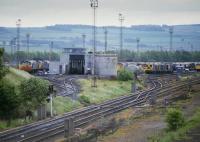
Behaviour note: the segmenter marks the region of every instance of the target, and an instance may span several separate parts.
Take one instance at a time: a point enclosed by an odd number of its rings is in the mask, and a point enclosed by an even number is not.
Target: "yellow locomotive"
[[[167,63],[151,63],[143,65],[143,69],[145,73],[149,74],[154,73],[172,73],[173,71],[173,66],[171,64]]]
[[[200,71],[200,64],[196,64],[195,66],[195,70],[198,71]]]

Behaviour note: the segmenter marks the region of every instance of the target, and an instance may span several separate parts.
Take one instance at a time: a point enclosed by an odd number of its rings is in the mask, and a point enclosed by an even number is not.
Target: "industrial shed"
[[[88,52],[88,54],[84,48],[64,48],[60,57],[60,62],[54,62],[50,63],[50,73],[59,74],[80,74],[78,75],[91,74],[92,72],[93,60],[93,56],[91,52]],[[95,74],[101,76],[117,76],[117,64],[118,60],[117,55],[113,54],[96,54],[95,59]]]

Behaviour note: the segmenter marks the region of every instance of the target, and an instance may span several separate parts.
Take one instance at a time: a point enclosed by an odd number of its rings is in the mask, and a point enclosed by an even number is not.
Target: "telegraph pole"
[[[125,19],[124,18],[122,14],[120,12],[119,14],[120,28],[120,58],[122,58],[122,54],[123,44],[123,23]]]
[[[92,9],[93,7],[93,21],[94,19],[93,24],[94,24],[93,27],[93,70],[92,68],[93,72],[92,70],[93,74],[93,80],[92,87],[97,87],[96,84],[95,68],[95,59],[96,45],[96,10],[98,7],[98,0],[90,0],[91,4],[90,3],[91,7]]]
[[[16,48],[17,56],[17,63],[19,66],[19,58],[18,53],[20,50],[20,31],[21,23],[21,19],[18,19],[16,23],[17,31],[17,37],[16,35],[17,39],[16,38],[17,46],[17,50]]]
[[[105,38],[105,51],[104,51],[106,54],[107,50],[107,36],[108,32],[106,27],[104,28],[105,32],[104,30]]]
[[[85,43],[86,35],[84,34],[82,34],[83,43],[83,47],[85,50]]]
[[[29,58],[29,47],[30,35],[29,33],[26,34],[27,46],[27,61]]]

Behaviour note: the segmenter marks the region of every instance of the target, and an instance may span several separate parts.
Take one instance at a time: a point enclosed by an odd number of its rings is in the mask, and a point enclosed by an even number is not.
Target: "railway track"
[[[0,140],[3,142],[12,142],[17,141],[21,142],[42,141],[59,134],[64,134],[64,121],[66,118],[73,117],[75,121],[75,127],[83,127],[96,120],[102,117],[108,116],[125,109],[134,106],[142,105],[147,102],[149,98],[153,95],[157,96],[161,95],[166,94],[170,91],[177,90],[182,88],[188,85],[188,82],[178,82],[174,84],[163,85],[161,82],[153,80],[152,83],[153,83],[153,87],[149,89],[142,92],[139,92],[135,94],[132,94],[128,96],[123,96],[119,98],[112,100],[106,102],[99,105],[95,105],[91,106],[68,113],[61,117],[58,117],[54,119],[50,120],[43,121],[29,125],[21,127],[20,128],[0,133]],[[195,84],[200,82],[200,79],[197,79],[191,82],[191,83]]]
[[[77,77],[72,77],[56,76],[50,77],[46,76],[48,77],[42,77],[45,79],[51,82],[55,87],[57,91],[57,95],[60,96],[66,97],[64,96],[72,97],[79,92],[79,90],[76,86],[74,82],[74,81],[76,78]]]

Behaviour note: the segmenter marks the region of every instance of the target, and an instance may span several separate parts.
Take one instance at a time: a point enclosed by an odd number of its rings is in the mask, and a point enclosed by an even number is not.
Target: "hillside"
[[[38,51],[49,51],[49,45],[50,41],[54,41],[54,51],[60,51],[61,48],[68,47],[83,47],[82,33],[86,35],[86,48],[90,50],[93,44],[92,26],[86,25],[55,25],[53,26],[39,27],[21,28],[21,50],[25,50],[26,46],[26,34],[30,32],[30,46],[31,50]],[[124,48],[134,50],[136,50],[136,38],[140,38],[140,50],[161,50],[159,49],[168,50],[169,48],[169,26],[165,25],[159,26],[161,25],[136,25],[128,27],[124,27],[123,33],[124,44]],[[198,50],[200,49],[200,25],[174,25],[173,45],[174,49],[185,50],[191,50],[192,48]],[[119,27],[111,26],[107,27],[108,33],[108,50],[115,50],[119,49],[119,39],[120,32]],[[16,35],[16,28],[2,27],[0,29],[0,41],[6,41],[6,50],[10,52],[10,47],[9,43]],[[97,27],[97,50],[104,50],[104,27]],[[3,42],[0,44],[3,45]]]
[[[28,73],[24,71],[19,70],[14,68],[9,68],[9,71],[4,78],[5,80],[16,86],[17,85],[19,85],[24,79],[28,79],[32,77],[33,76]]]

